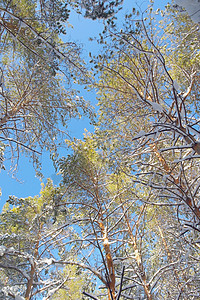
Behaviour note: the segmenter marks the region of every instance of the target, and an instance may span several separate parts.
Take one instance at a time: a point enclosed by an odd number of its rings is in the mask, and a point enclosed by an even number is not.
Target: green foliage
[[[89,290],[92,284],[88,279],[88,275],[79,268],[80,267],[72,264],[76,262],[74,253],[72,248],[66,246],[72,235],[72,230],[69,225],[70,216],[70,212],[69,208],[63,209],[63,189],[54,187],[49,179],[46,185],[42,184],[40,196],[30,197],[23,199],[22,198],[10,197],[6,203],[0,216],[0,227],[1,231],[0,240],[0,252],[1,260],[0,264],[1,270],[1,291],[4,292],[4,297],[11,295],[15,296],[19,295],[29,299],[37,299],[37,297],[52,297],[52,299],[57,299],[62,296],[65,299],[81,299],[83,290]],[[74,258],[71,263],[64,258]]]
[[[191,84],[191,78],[192,80],[192,92],[188,95],[187,102],[192,104],[199,113],[199,93],[198,89],[199,81],[200,59],[200,55],[198,50],[200,46],[200,36],[198,28],[198,25],[192,22],[190,18],[186,13],[181,13],[177,14],[176,10],[168,4],[165,14],[165,18],[160,21],[161,27],[164,32],[162,39],[165,46],[163,52],[165,55],[166,62],[170,67],[170,73],[180,88],[180,92],[184,93]]]
[[[108,232],[112,238],[112,254],[124,258],[128,265],[127,277],[134,278],[135,270],[141,274],[140,280],[142,288],[131,289],[132,293],[148,299],[156,298],[161,299],[184,297],[194,299],[198,296],[198,275],[199,266],[192,257],[198,257],[199,250],[197,244],[199,232],[198,226],[200,214],[199,209],[199,167],[198,158],[199,152],[197,148],[199,137],[198,83],[199,79],[199,32],[196,24],[192,23],[185,15],[178,15],[173,9],[168,6],[166,12],[160,12],[165,15],[158,30],[158,20],[151,7],[140,22],[133,14],[127,15],[124,27],[119,31],[114,21],[109,20],[104,31],[100,37],[99,42],[104,47],[102,53],[96,58],[91,56],[91,60],[98,75],[96,86],[98,90],[99,108],[99,121],[97,125],[95,138],[98,151],[105,151],[105,160],[106,164],[103,182],[100,189],[100,195],[106,195],[110,202],[106,202],[105,197],[102,205],[109,203],[103,211],[108,213],[108,218],[104,215],[103,219],[107,221]],[[117,215],[108,212],[108,207],[114,210],[118,201],[132,203],[125,213],[114,230],[123,232],[124,248],[118,244],[119,253],[115,252],[115,242],[121,238],[113,233],[109,226],[113,225],[117,219]],[[134,258],[133,267],[128,264],[128,257]],[[92,189],[87,184],[85,179],[81,188]],[[70,168],[62,174],[67,178]],[[118,279],[119,264],[115,269]],[[107,195],[102,189],[107,186]],[[127,239],[132,246],[126,245]],[[123,286],[129,285],[127,280]],[[190,294],[191,289],[196,292]],[[131,226],[127,225],[130,219]],[[127,200],[132,196],[131,202]],[[80,172],[84,169],[81,165]]]
[[[4,286],[5,295],[12,291],[17,293],[26,294],[31,280],[31,276],[33,276],[35,281],[40,272],[42,277],[45,269],[48,269],[48,260],[51,256],[49,251],[47,249],[51,250],[51,243],[47,248],[42,246],[43,242],[47,243],[49,233],[52,232],[52,239],[56,231],[56,226],[54,226],[52,221],[53,217],[53,195],[55,195],[56,191],[51,182],[49,181],[46,187],[43,188],[40,197],[37,196],[33,198],[19,199],[15,197],[11,197],[6,203],[1,214],[0,226],[1,230],[1,248],[5,249],[5,253],[1,252],[1,266],[3,274],[7,278],[6,283],[2,283]],[[28,296],[31,290],[34,294],[35,289],[32,285],[28,294]],[[19,279],[20,283],[18,289],[15,285]],[[31,270],[35,270],[32,275]],[[36,266],[36,261],[38,265]]]
[[[68,266],[66,267],[65,267],[61,275],[65,278],[69,278],[65,285],[63,285],[61,289],[60,289],[53,295],[52,299],[55,300],[63,299],[64,300],[75,300],[80,299],[84,300],[83,290],[88,290],[88,286],[91,285],[90,278],[89,280],[88,274],[85,273],[80,270],[75,266]]]
[[[52,299],[75,299],[96,298],[91,293],[96,294],[99,299],[173,299],[199,299],[199,272],[200,268],[199,255],[200,188],[199,181],[199,94],[198,90],[199,74],[199,33],[196,26],[183,14],[177,14],[173,7],[168,5],[165,12],[158,10],[154,13],[151,6],[142,16],[135,12],[126,15],[124,27],[119,30],[113,18],[106,21],[106,26],[98,41],[103,47],[100,56],[90,58],[94,65],[94,73],[98,74],[95,86],[98,92],[99,108],[99,117],[94,134],[85,133],[83,140],[66,141],[71,153],[57,162],[63,178],[60,187],[54,187],[50,180],[42,188],[40,196],[18,199],[12,196],[7,202],[0,217],[1,241],[0,251],[1,259],[1,287],[6,287],[13,297],[20,293],[34,298],[38,295]],[[52,41],[61,46],[62,51],[54,51],[52,60],[36,60],[34,55],[17,39],[16,44],[10,36],[7,43],[17,48],[3,55],[5,87],[8,99],[15,99],[15,104],[10,100],[9,111],[14,113],[23,97],[27,97],[21,108],[28,102],[32,104],[23,114],[28,112],[35,135],[41,135],[41,143],[48,147],[48,138],[44,134],[44,122],[36,117],[31,109],[34,106],[50,125],[46,127],[47,131],[61,119],[65,127],[69,116],[79,116],[78,103],[85,113],[88,108],[77,97],[74,102],[75,92],[67,93],[62,84],[60,56],[66,47],[60,43],[55,28],[46,21],[42,23],[34,23],[35,29],[47,39],[47,43],[42,39],[43,47],[36,45],[39,56],[46,57],[53,45],[48,40],[48,32],[54,33]],[[100,2],[106,10],[106,15],[96,9],[98,2],[82,2],[91,18],[108,17],[112,13],[110,9],[117,2]],[[49,98],[56,108],[62,102],[63,98],[67,99],[64,105],[71,106],[66,115],[64,107],[60,107],[60,114],[51,107],[46,108]],[[82,69],[75,54],[78,81]],[[26,14],[35,14],[34,7],[30,6]],[[51,21],[54,17],[50,9],[46,15]],[[25,35],[18,30],[20,38],[26,40]],[[64,6],[62,19],[68,16]],[[54,131],[50,130],[51,139],[55,137]],[[27,30],[30,38],[34,32]],[[25,56],[20,59],[23,48]],[[42,33],[43,28],[49,28],[46,32]],[[52,63],[56,74],[52,72]],[[20,285],[16,284],[19,277]],[[11,60],[12,52],[15,58]],[[3,109],[7,107],[5,102]]]
[[[68,4],[63,1],[21,1],[2,2],[0,9],[2,13],[3,17],[1,17],[2,27],[0,43],[1,54],[0,75],[1,80],[0,105],[1,121],[0,119],[1,133],[0,138],[12,155],[13,167],[17,164],[18,157],[22,151],[31,156],[36,168],[38,168],[38,154],[42,152],[44,148],[52,153],[52,157],[56,155],[59,144],[55,141],[64,139],[67,135],[67,127],[70,119],[84,115],[92,117],[92,110],[89,105],[83,98],[78,96],[78,91],[68,87],[75,82],[86,80],[87,74],[84,61],[80,57],[80,48],[73,42],[63,42],[59,36],[64,30],[62,23],[67,21],[69,15]],[[9,151],[5,159],[9,157]]]
[[[111,17],[117,13],[120,9],[122,9],[123,0],[116,0],[112,1],[106,0],[101,0],[95,1],[91,0],[87,1],[83,0],[79,0],[77,1],[72,1],[75,2],[74,5],[78,13],[81,13],[83,9],[84,11],[84,16],[93,20],[100,19],[107,19]]]

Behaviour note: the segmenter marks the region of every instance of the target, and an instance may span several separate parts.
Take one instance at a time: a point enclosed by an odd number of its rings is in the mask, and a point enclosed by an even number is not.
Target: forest
[[[0,169],[7,171],[7,166],[16,177],[23,156],[28,157],[37,175],[42,177],[41,153],[48,152],[57,173],[62,178],[58,185],[49,178],[41,183],[40,195],[23,197],[23,184],[21,197],[9,196],[0,214],[0,300],[60,300],[90,300],[196,300],[200,299],[200,112],[200,33],[199,28],[200,20],[177,2],[167,1],[161,7],[152,0],[145,2],[141,8],[137,1],[129,1],[129,11],[124,11],[125,0],[0,0]],[[77,14],[103,26],[103,31],[90,39],[96,48],[87,49],[67,35],[71,14]],[[85,118],[94,130],[84,130],[82,139],[70,135],[69,125],[72,120]],[[95,94],[95,100],[90,102],[82,91]],[[68,148],[63,156],[62,147]]]

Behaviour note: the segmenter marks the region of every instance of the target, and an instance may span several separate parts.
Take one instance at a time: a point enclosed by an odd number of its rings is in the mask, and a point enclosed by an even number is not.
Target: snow
[[[7,252],[10,253],[14,253],[15,251],[14,247],[11,247],[7,249]]]
[[[50,265],[54,263],[54,259],[52,258],[47,259],[49,258],[42,258],[44,259],[40,260],[40,263],[44,263],[45,264]]]
[[[146,134],[147,133],[143,130],[141,130],[137,135],[136,134],[134,138],[140,138],[145,136]]]
[[[72,104],[70,103],[66,103],[66,105],[68,108],[72,107]]]
[[[5,253],[7,248],[5,246],[1,245],[0,248],[0,256],[3,256]]]
[[[29,261],[32,266],[34,266],[34,261],[32,257],[29,257]]]
[[[25,300],[25,298],[20,296],[21,295],[16,295],[15,298],[15,300]]]
[[[48,291],[48,297],[52,296],[57,290],[57,288],[55,288]]]
[[[180,89],[180,87],[176,81],[174,79],[173,83],[174,87],[176,90],[177,91],[181,90]]]
[[[154,110],[159,112],[162,113],[163,111],[163,107],[159,104],[155,102],[150,102],[150,103]]]

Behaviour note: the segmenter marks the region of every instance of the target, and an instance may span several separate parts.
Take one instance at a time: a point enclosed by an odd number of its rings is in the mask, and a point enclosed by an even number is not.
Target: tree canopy
[[[0,42],[1,54],[1,63],[0,68],[1,86],[0,97],[1,117],[0,121],[1,131],[0,137],[1,141],[2,157],[4,149],[11,151],[12,160],[16,163],[21,151],[27,151],[33,158],[33,162],[37,164],[37,155],[45,148],[55,153],[57,148],[55,141],[58,135],[60,141],[65,138],[61,136],[66,130],[70,118],[80,116],[80,114],[90,114],[90,110],[85,100],[79,96],[77,91],[70,87],[78,76],[79,81],[86,80],[87,72],[83,61],[80,56],[81,48],[72,41],[63,41],[59,36],[65,33],[64,24],[68,20],[69,14],[68,4],[62,1],[12,1],[1,1],[0,7],[1,17],[1,38]]]
[[[63,80],[67,84],[76,79],[90,89],[96,89],[98,104],[97,119],[93,120],[94,132],[85,132],[83,139],[72,138],[64,139],[69,149],[68,154],[56,160],[57,167],[62,178],[60,185],[55,187],[50,180],[43,186],[39,196],[24,198],[9,197],[0,216],[1,239],[0,252],[0,295],[6,299],[92,299],[100,300],[155,299],[200,299],[200,262],[199,258],[200,208],[199,160],[200,156],[199,119],[200,38],[198,25],[183,11],[173,5],[166,5],[165,10],[154,10],[151,5],[143,12],[133,9],[124,17],[124,25],[120,24],[115,15],[123,1],[84,1],[67,3],[56,1],[31,2],[26,8],[22,2],[4,2],[3,14],[2,49],[10,49],[2,52],[2,109],[4,113],[2,127],[2,160],[4,140],[20,145],[22,137],[24,146],[38,152],[38,147],[52,147],[51,141],[58,137],[55,130],[65,126],[69,117],[84,113],[93,114],[85,101],[77,95],[75,89],[66,90]],[[105,29],[96,40],[101,50],[99,55],[89,54],[91,70],[82,59],[76,44],[63,44],[59,34],[64,33],[63,22],[68,20],[69,6],[93,19],[104,18]],[[19,18],[19,12],[30,19]],[[52,146],[58,147],[57,140]]]

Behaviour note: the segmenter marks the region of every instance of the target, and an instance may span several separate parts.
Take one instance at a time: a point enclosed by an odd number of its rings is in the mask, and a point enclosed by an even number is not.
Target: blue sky
[[[16,178],[12,178],[12,174],[8,173],[9,166],[6,171],[2,170],[0,172],[0,186],[2,190],[2,194],[0,202],[0,210],[2,208],[9,195],[14,195],[17,197],[24,197],[38,195],[41,188],[41,180],[36,177],[34,169],[28,158],[21,156],[18,167],[18,171],[16,174]],[[67,39],[72,40],[83,45],[83,54],[87,59],[89,51],[94,52],[98,52],[98,48],[95,43],[89,41],[89,37],[97,36],[103,27],[101,21],[94,21],[87,19],[85,19],[81,16],[73,13],[68,21],[73,25],[74,28],[67,28]],[[48,153],[43,153],[41,157],[42,169],[44,176],[43,182],[45,182],[48,177],[52,179],[56,185],[60,182],[60,177],[55,175],[56,173],[54,169]],[[85,127],[88,131],[92,131],[93,129],[88,120],[84,118],[80,120],[72,120],[69,125],[69,134],[78,138],[82,138]],[[137,8],[137,4],[143,11],[148,5],[150,1],[144,1],[124,0],[124,6],[123,13],[120,13],[119,19],[124,14],[129,12],[133,6]],[[84,97],[92,103],[95,104],[95,93],[87,93],[82,90],[81,92]],[[163,8],[167,3],[169,1],[162,1],[156,0],[154,6]],[[68,154],[66,150],[62,150],[62,155]]]

